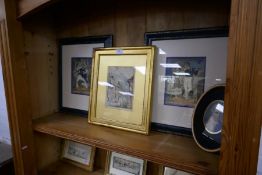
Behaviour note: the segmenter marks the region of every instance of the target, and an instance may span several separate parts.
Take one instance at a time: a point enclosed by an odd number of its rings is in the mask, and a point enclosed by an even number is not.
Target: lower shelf
[[[73,165],[65,162],[59,161],[55,163],[43,170],[38,173],[40,175],[103,175],[104,173],[104,171],[102,170],[98,170],[91,172],[89,172]]]
[[[85,144],[92,145],[105,150],[115,151],[147,160],[154,163],[174,168],[180,170],[197,174],[217,174],[219,155],[208,153],[200,149],[194,142],[192,138],[157,132],[151,132],[148,136],[144,135],[95,125],[89,124],[86,118],[75,115],[63,113],[56,113],[39,119],[36,119],[33,123],[35,131],[62,138],[71,140]]]

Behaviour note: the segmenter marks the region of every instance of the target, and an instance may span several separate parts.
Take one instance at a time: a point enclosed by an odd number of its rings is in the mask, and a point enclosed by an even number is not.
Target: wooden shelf
[[[87,118],[72,114],[56,113],[49,116],[34,120],[34,129],[35,131],[59,137],[76,141],[81,143],[93,145],[100,148],[113,151],[121,152],[130,155],[136,156],[147,160],[153,162],[185,171],[197,174],[217,174],[219,156],[215,154],[205,152],[199,148],[197,146],[192,138],[156,132],[151,132],[149,136],[119,130],[90,124],[88,123]]]
[[[38,174],[41,175],[103,175],[104,173],[104,171],[102,170],[96,170],[92,172],[89,172],[71,164],[65,162],[59,161],[51,165],[45,169],[39,172]]]
[[[49,5],[54,3],[60,0],[33,0],[35,1],[29,0],[18,0],[18,11],[17,18],[20,19],[26,16],[43,8],[49,6]]]

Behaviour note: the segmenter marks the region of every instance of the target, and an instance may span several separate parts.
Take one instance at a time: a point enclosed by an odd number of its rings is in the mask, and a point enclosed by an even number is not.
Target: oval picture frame
[[[212,87],[203,94],[199,99],[193,113],[192,122],[192,129],[193,137],[198,146],[202,149],[208,152],[216,152],[220,151],[221,139],[221,134],[223,122],[224,103],[224,99],[225,85],[217,85]]]

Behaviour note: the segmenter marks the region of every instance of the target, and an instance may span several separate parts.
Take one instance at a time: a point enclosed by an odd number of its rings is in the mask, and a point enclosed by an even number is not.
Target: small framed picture
[[[146,47],[137,47],[115,48],[96,49],[94,55],[93,71],[91,97],[88,121],[94,124],[102,125],[144,134],[148,134],[149,132],[150,117],[151,111],[151,92],[154,52],[155,48],[151,46]]]
[[[194,174],[182,171],[167,167],[161,166],[160,168],[159,175],[194,175]]]
[[[201,95],[209,88],[217,84],[225,83],[226,77],[227,50],[228,32],[228,28],[208,28],[204,29],[196,29],[173,31],[165,31],[161,32],[145,33],[145,41],[146,45],[155,45],[158,49],[156,56],[154,75],[153,107],[151,128],[154,130],[176,133],[186,135],[192,135],[191,125],[192,121],[192,115],[196,104]]]
[[[83,114],[87,114],[88,112],[90,91],[91,82],[92,64],[93,49],[95,48],[112,47],[112,36],[89,36],[91,37],[71,38],[67,38],[59,40],[60,74],[60,111],[68,111],[75,112]]]
[[[225,85],[216,85],[205,92],[200,98],[195,108],[192,120],[192,127],[193,137],[198,146],[202,149],[208,152],[216,152],[220,151],[220,150],[222,131],[224,112],[224,103]]]
[[[112,152],[108,151],[106,166],[105,175],[145,175],[146,173],[147,161],[134,157],[133,157],[115,152]]]
[[[91,171],[93,170],[93,166],[95,154],[95,147],[87,145],[68,140],[65,140],[63,146],[62,157],[61,155],[62,160],[66,161],[86,170]]]

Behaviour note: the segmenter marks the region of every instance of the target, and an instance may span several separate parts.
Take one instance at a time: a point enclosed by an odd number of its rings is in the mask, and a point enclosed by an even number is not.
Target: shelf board
[[[55,113],[55,114],[34,120],[34,129],[35,131],[75,141],[86,144],[92,145],[103,149],[120,152],[142,158],[146,160],[181,170],[198,174],[217,174],[218,168],[219,155],[214,154],[203,151],[197,146],[192,138],[157,132],[151,132],[148,136],[140,134],[124,131],[106,127],[89,124],[86,118],[75,114]]]
[[[59,1],[60,0],[32,0],[34,1],[30,0],[18,0],[18,4],[17,9],[18,7],[18,13],[17,18],[20,19],[39,10],[43,8],[47,7],[52,4]]]
[[[45,169],[39,172],[38,174],[41,175],[103,175],[104,173],[104,171],[102,170],[96,170],[92,172],[89,172],[76,166],[65,162],[59,161],[51,165]]]

